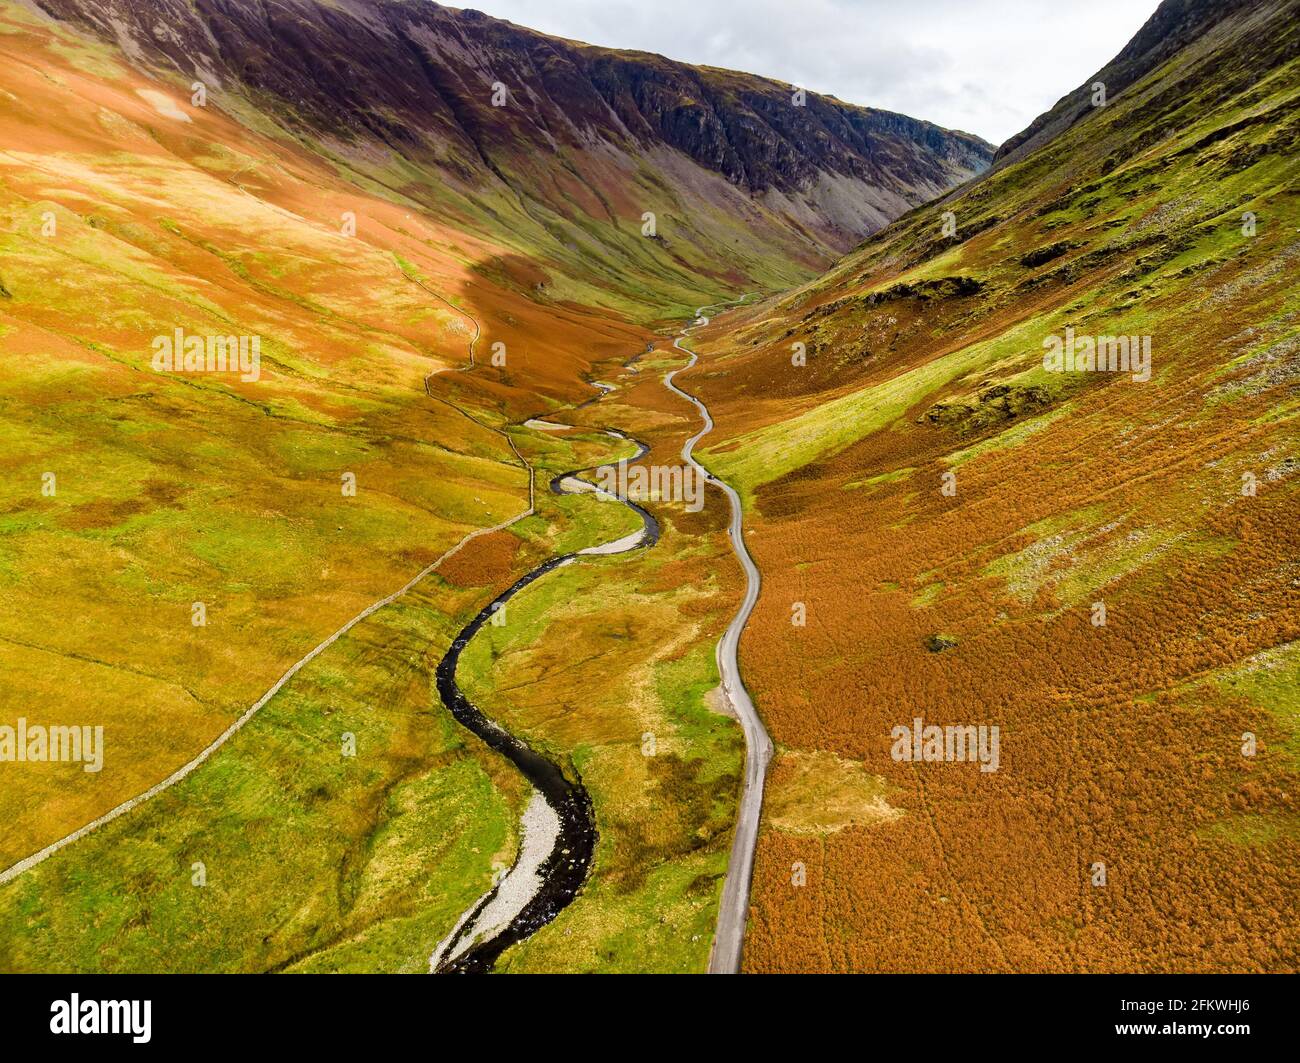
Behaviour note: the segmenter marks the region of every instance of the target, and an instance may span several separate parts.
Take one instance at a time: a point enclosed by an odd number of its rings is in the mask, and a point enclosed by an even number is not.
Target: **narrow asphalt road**
[[[766,774],[773,751],[772,742],[741,679],[737,657],[738,641],[760,593],[760,576],[744,542],[742,502],[735,489],[708,473],[691,455],[695,444],[713,429],[713,421],[706,405],[671,382],[680,369],[668,373],[663,380],[668,388],[696,405],[704,420],[703,428],[686,442],[681,454],[711,483],[723,489],[729,500],[731,512],[728,535],[746,575],[746,592],[742,605],[718,643],[716,655],[725,695],[741,723],[746,743],[745,778],[709,965],[709,973],[739,973]],[[674,347],[691,356],[685,370],[695,365],[698,357],[681,343],[691,329],[709,323],[701,307],[695,324],[674,340]]]

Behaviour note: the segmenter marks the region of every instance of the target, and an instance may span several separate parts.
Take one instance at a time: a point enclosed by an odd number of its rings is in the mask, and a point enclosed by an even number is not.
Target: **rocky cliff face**
[[[29,0],[51,16],[118,43],[133,62],[186,84],[198,79],[210,87],[214,104],[237,113],[250,107],[296,137],[351,157],[382,150],[430,167],[470,195],[499,181],[538,217],[630,219],[653,207],[657,183],[694,214],[710,208],[766,216],[746,219],[786,254],[812,262],[842,251],[899,214],[982,171],[992,158],[992,146],[976,137],[897,114],[858,107],[811,93],[796,107],[791,87],[758,77],[682,64],[651,54],[616,51],[553,38],[471,10],[455,10],[418,0]],[[740,194],[748,205],[713,186],[717,178]]]
[[[794,192],[825,171],[897,187],[943,186],[985,168],[989,147],[980,139],[897,114],[850,106],[833,98],[808,95],[802,108],[793,105],[791,88],[752,76],[694,68],[648,56],[583,49],[578,54],[587,67],[591,83],[628,128],[636,130],[648,142],[659,139],[746,188],[760,192],[772,187]]]

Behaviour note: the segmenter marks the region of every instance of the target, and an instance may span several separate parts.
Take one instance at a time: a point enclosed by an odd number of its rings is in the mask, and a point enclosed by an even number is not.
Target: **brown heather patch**
[[[1267,435],[1243,447],[1240,430],[1216,436],[1215,422],[1136,433],[1120,470],[1111,466],[1084,418],[1036,437],[1032,458],[1013,450],[961,471],[958,505],[909,480],[881,486],[865,509],[839,502],[835,488],[862,472],[874,440],[764,492],[751,544],[765,577],[764,593],[742,647],[742,667],[778,741],[798,749],[832,749],[888,779],[908,817],[870,833],[837,836],[818,849],[768,831],[761,841],[755,888],[756,919],[746,961],[756,970],[822,968],[864,970],[1294,968],[1294,937],[1276,938],[1283,892],[1295,887],[1295,835],[1279,837],[1270,856],[1248,850],[1225,856],[1211,836],[1188,842],[1194,825],[1214,821],[1242,801],[1256,813],[1285,818],[1295,806],[1295,781],[1276,756],[1245,763],[1236,751],[1242,731],[1269,732],[1269,707],[1140,700],[1196,675],[1296,636],[1300,605],[1281,573],[1300,546],[1294,519],[1295,488],[1281,481],[1246,504],[1230,454],[1267,452]],[[1090,568],[1090,554],[1056,558],[1059,576],[1079,582],[1079,605],[1067,610],[1045,585],[1036,600],[1022,605],[984,566],[1036,540],[1021,531],[1036,520],[1096,503],[1130,518],[1124,529],[1160,526],[1192,530],[1133,571]],[[916,713],[933,722],[989,722],[1002,726],[1003,766],[994,776],[946,765],[910,767],[889,760],[888,730]],[[935,569],[946,590],[927,610],[912,610],[909,594],[875,588],[918,584]],[[961,645],[942,657],[924,653],[921,640],[933,629],[954,632]],[[1111,866],[1111,887],[1094,893],[1083,876],[1098,858]],[[833,952],[822,951],[823,920],[852,927]],[[808,894],[789,885],[789,867],[798,858],[810,867]],[[1087,611],[1096,596],[1108,602],[1109,625],[1093,629]],[[809,628],[790,628],[788,602],[808,602]],[[1117,533],[1099,537],[1093,553],[1105,559]],[[1114,385],[1095,391],[1097,400],[1126,401]],[[824,876],[809,909],[815,864]],[[1240,790],[1254,775],[1277,782]],[[1199,544],[1232,542],[1228,554]],[[905,451],[890,462],[916,464]]]
[[[67,529],[75,531],[109,528],[119,524],[128,517],[144,511],[149,508],[142,502],[134,500],[126,500],[118,502],[101,500],[73,506],[60,519],[60,524]]]
[[[521,546],[519,537],[505,530],[478,538],[441,565],[438,571],[444,580],[458,587],[503,586],[508,584],[511,574],[517,571],[516,558]]]
[[[701,573],[701,567],[695,559],[675,558],[666,561],[657,568],[641,585],[642,592],[652,594],[670,590],[685,585],[691,580],[698,578]]]

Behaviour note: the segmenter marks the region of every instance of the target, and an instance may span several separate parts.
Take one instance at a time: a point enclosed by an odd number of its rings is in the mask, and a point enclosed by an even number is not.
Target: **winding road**
[[[741,722],[746,742],[745,778],[709,965],[710,973],[739,973],[767,767],[773,753],[773,744],[741,678],[737,656],[740,637],[757,600],[761,584],[759,572],[744,543],[743,506],[737,491],[711,474],[693,456],[693,446],[713,429],[713,418],[704,403],[672,383],[677,373],[694,366],[699,357],[682,344],[687,333],[708,323],[703,307],[698,310],[696,323],[674,340],[674,347],[691,356],[687,365],[664,376],[664,385],[698,407],[705,425],[683,446],[682,455],[710,482],[724,490],[730,503],[729,539],[746,575],[746,592],[740,608],[717,645],[716,656],[725,696]]]

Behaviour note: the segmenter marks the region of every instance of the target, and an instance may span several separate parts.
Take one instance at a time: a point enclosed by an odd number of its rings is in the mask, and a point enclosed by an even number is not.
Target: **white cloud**
[[[855,103],[895,111],[976,133],[997,144],[1018,131],[1117,54],[1156,7],[1156,0],[1087,0],[1086,4],[1051,0],[624,0],[478,0],[475,6],[489,14],[551,34],[600,45],[656,52],[682,61],[741,70],[797,84]]]

